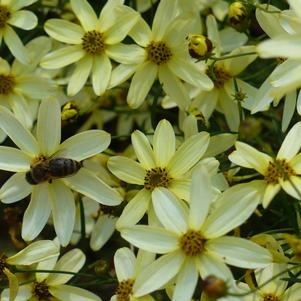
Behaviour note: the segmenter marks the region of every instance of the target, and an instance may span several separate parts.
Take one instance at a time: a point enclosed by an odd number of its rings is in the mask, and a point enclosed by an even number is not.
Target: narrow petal
[[[134,225],[139,222],[147,211],[148,210],[151,199],[151,195],[149,191],[145,189],[142,189],[137,193],[135,197],[130,200],[123,210],[121,215],[118,220],[116,224],[116,227],[119,231],[121,228],[128,227]]]
[[[168,164],[167,168],[169,171],[171,176],[175,178],[186,173],[189,169],[199,161],[205,152],[208,146],[210,139],[209,134],[205,132],[201,132],[188,138],[177,150],[175,154]]]
[[[13,26],[15,26],[24,30],[28,30],[32,29],[37,25],[38,21],[37,17],[32,12],[25,10],[21,10],[14,13],[13,13],[11,17],[8,21],[9,24]]]
[[[10,296],[10,289],[4,289],[1,294],[1,301],[12,301],[10,300],[19,301],[26,301],[30,299],[32,295],[32,286],[30,285],[23,285],[19,287],[16,297],[14,298],[16,299],[11,299]]]
[[[204,156],[207,157],[213,157],[224,152],[234,145],[234,144],[237,139],[237,135],[235,134],[223,133],[225,134],[220,134],[210,137],[210,142],[208,147]]]
[[[228,264],[238,267],[252,269],[265,267],[272,262],[272,257],[270,253],[265,249],[254,243],[248,240],[241,238],[235,237],[226,236],[211,240],[206,243],[206,248],[209,252],[214,254],[220,257],[224,261]]]
[[[184,255],[180,252],[176,251],[165,255],[161,257],[152,263],[143,270],[138,276],[133,287],[133,291],[136,297],[145,295],[150,293],[162,287],[176,275],[180,269],[185,259]]]
[[[123,238],[135,246],[144,250],[158,254],[162,254],[174,251],[178,249],[178,238],[176,234],[170,231],[158,227],[154,227],[142,225],[138,225],[130,227],[122,228],[121,227],[120,231]]]
[[[9,0],[7,1],[7,0],[5,1],[10,3],[10,8],[14,11],[16,11],[26,6],[28,6],[38,1],[38,0]],[[4,2],[3,0],[2,3]]]
[[[285,192],[297,199],[301,200],[301,178],[298,176],[290,176],[289,180],[281,181],[280,184]]]
[[[183,206],[181,206],[178,199],[167,189],[163,187],[160,187],[155,189],[152,193],[153,206],[156,214],[161,223],[166,229],[176,233],[180,235],[185,233],[187,231],[188,225],[187,227],[188,212],[184,210]]]
[[[82,38],[85,32],[84,31],[80,26],[74,23],[72,23],[68,21],[60,19],[50,19],[45,23],[44,27],[47,34],[56,40],[57,40],[64,43],[73,44],[81,44],[82,42]]]
[[[75,286],[65,285],[61,285],[57,286],[54,286],[49,288],[49,292],[55,297],[59,300],[70,301],[101,301],[101,298],[87,290]]]
[[[29,170],[30,166],[31,158],[23,152],[18,149],[10,147],[2,146],[0,146],[0,169],[3,170],[15,172],[24,172]]]
[[[186,200],[188,203],[190,199],[190,192],[191,180],[187,178],[180,178],[178,179],[173,179],[169,185],[168,184],[168,189],[172,192],[180,199]]]
[[[95,29],[97,21],[97,17],[93,9],[88,2],[89,1],[83,0],[71,0],[71,6],[76,16],[79,20],[85,31],[90,31]]]
[[[70,96],[74,96],[76,94],[82,89],[86,82],[91,72],[93,62],[93,58],[90,56],[86,56],[77,62],[74,72],[73,70],[73,72],[68,84],[67,90],[67,94]]]
[[[114,265],[117,277],[119,282],[124,281],[122,280],[133,279],[135,276],[135,265],[136,259],[134,253],[128,248],[124,247],[117,250],[114,256]]]
[[[195,262],[192,258],[190,258],[185,261],[180,270],[176,279],[176,285],[173,293],[172,300],[173,301],[189,301],[191,300],[197,283],[198,277],[198,273]]]
[[[155,131],[153,139],[153,148],[157,166],[162,167],[166,167],[170,159],[171,159],[175,152],[175,136],[174,131],[170,123],[166,119],[162,119],[158,124]]]
[[[110,171],[117,177],[123,181],[127,182],[126,183],[142,185],[144,184],[144,180],[146,173],[145,169],[143,169],[139,163],[129,158],[125,157],[118,156],[114,156],[109,159],[107,164]]]
[[[32,156],[38,153],[38,145],[36,140],[30,132],[26,129],[23,126],[14,116],[9,110],[1,106],[0,109],[0,126],[2,129],[12,140],[20,149]]]
[[[14,301],[18,293],[19,287],[19,282],[17,276],[10,272],[11,271],[7,268],[4,268],[2,272],[7,278],[8,279],[9,291],[9,301]],[[2,298],[1,299],[2,301]]]
[[[132,79],[130,87],[128,93],[127,97],[127,101],[130,107],[134,109],[139,107],[144,101],[154,82],[157,75],[157,71],[158,67],[154,64],[150,62],[145,62],[147,63],[142,64],[136,71]],[[145,80],[141,81],[142,77]]]
[[[56,98],[49,97],[45,99],[41,102],[38,114],[37,125],[37,139],[39,143],[41,153],[47,157],[52,155],[57,149],[60,143],[61,137],[61,112],[59,103]]]
[[[286,136],[277,155],[277,159],[284,159],[289,160],[293,158],[299,151],[301,146],[300,135],[301,137],[301,122],[298,122],[292,127]]]
[[[54,155],[57,157],[64,157],[79,161],[86,159],[103,151],[109,146],[111,140],[110,136],[107,132],[100,130],[89,130],[77,134],[72,136],[64,141],[59,147],[58,152]]]
[[[291,92],[287,94],[285,98],[283,112],[282,121],[282,125],[281,129],[284,133],[287,129],[291,121],[295,111],[296,105],[296,100],[297,102],[296,95],[296,91],[291,91]]]
[[[86,53],[85,52],[80,45],[74,45],[70,46],[67,46],[63,48],[54,51],[48,54],[42,59],[41,64],[42,67],[48,69],[56,69],[64,67],[80,60],[84,57]]]
[[[256,170],[260,173],[264,175],[266,171],[268,165],[272,160],[272,158],[266,154],[261,152],[245,143],[241,142],[235,142],[236,150],[229,155],[229,159],[234,163],[241,166],[248,168],[252,168]]]
[[[205,219],[208,215],[209,209],[213,199],[212,186],[207,169],[205,167],[201,167],[194,170],[192,176],[191,190],[190,199],[189,222],[189,226],[195,230],[199,230],[203,224]]]
[[[281,185],[279,184],[267,184],[266,187],[263,197],[262,202],[262,206],[265,208],[267,208],[274,197],[281,189]]]
[[[149,141],[145,135],[137,129],[131,136],[132,144],[136,155],[142,167],[148,170],[149,170],[157,165],[156,164],[154,153],[152,149]]]
[[[8,204],[16,202],[23,199],[24,198],[30,194],[32,190],[32,186],[25,180],[25,173],[17,173],[13,175],[2,185],[2,186],[0,190],[0,198],[2,203]]]
[[[42,230],[46,224],[49,218],[51,210],[50,203],[50,198],[48,190],[48,183],[43,183],[37,185],[32,188],[31,200],[25,212],[23,217],[22,232],[22,238],[27,241],[33,240]]]
[[[102,95],[106,90],[109,84],[112,68],[111,62],[107,55],[102,55],[94,58],[92,70],[92,83],[93,89],[96,95]]]
[[[113,69],[108,87],[108,89],[110,89],[119,85],[129,79],[134,73],[137,69],[137,65],[135,64],[121,64],[119,65]]]
[[[62,181],[68,186],[72,189],[100,203],[105,205],[112,206],[118,205],[121,203],[122,199],[121,195],[102,181],[94,174],[85,168],[81,168],[74,176],[63,178]]]
[[[124,64],[136,64],[139,62],[143,62],[145,58],[145,50],[137,45],[130,45],[119,43],[120,44],[116,44],[107,46],[106,50],[106,54],[112,59],[117,62]]]
[[[73,250],[69,251],[62,256],[57,262],[54,268],[54,270],[59,271],[68,271],[76,273],[80,271],[80,270],[83,266],[85,262],[86,258],[85,254],[79,249],[71,249]],[[51,273],[47,279],[47,284],[51,286],[55,286],[63,284],[68,282],[68,281],[74,276],[70,274],[58,273]]]

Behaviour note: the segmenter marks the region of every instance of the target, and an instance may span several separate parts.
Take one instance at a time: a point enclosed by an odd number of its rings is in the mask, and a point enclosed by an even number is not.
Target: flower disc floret
[[[279,181],[279,179],[287,180],[292,176],[296,175],[295,171],[293,169],[285,159],[278,159],[273,162],[269,162],[265,176],[265,181],[269,184],[277,184]]]
[[[203,237],[200,232],[193,230],[188,230],[180,239],[179,243],[181,248],[187,256],[196,256],[200,254],[203,250],[205,241]]]
[[[10,17],[11,13],[10,12],[6,6],[0,5],[0,29],[5,27],[7,22]]]
[[[132,289],[134,284],[134,280],[130,279],[128,279],[120,282],[116,290],[117,301],[129,301],[130,299],[130,297],[129,297],[132,292]]]
[[[211,78],[214,84],[214,85],[217,89],[221,89],[224,85],[231,77],[231,75],[223,68],[214,66],[212,70],[208,69],[207,71],[207,75]]]
[[[15,78],[11,75],[2,75],[4,74],[0,75],[0,94],[5,95],[6,95],[10,94],[13,90],[15,86]],[[0,21],[1,23],[1,19]]]
[[[5,254],[1,254],[0,257],[0,278],[1,280],[1,276],[5,273],[3,273],[4,269],[8,267],[7,263],[6,262],[7,256]]]
[[[156,167],[146,171],[146,175],[144,179],[144,185],[145,189],[150,190],[152,190],[156,188],[157,187],[168,187],[169,184],[172,179],[168,174],[166,168]]]
[[[264,294],[262,297],[262,301],[279,301],[279,298],[273,294]]]
[[[32,290],[32,294],[38,299],[36,300],[40,300],[49,301],[52,296],[49,292],[49,288],[47,284],[46,285],[46,281],[41,281],[43,282],[34,282]]]
[[[171,49],[167,46],[165,42],[159,41],[157,42],[153,41],[147,46],[146,50],[147,52],[147,56],[148,60],[152,62],[157,65],[162,65],[167,63],[172,57],[172,53]]]
[[[105,48],[104,37],[102,33],[98,31],[94,30],[86,32],[82,38],[82,47],[88,54],[95,55],[99,55],[103,53]]]

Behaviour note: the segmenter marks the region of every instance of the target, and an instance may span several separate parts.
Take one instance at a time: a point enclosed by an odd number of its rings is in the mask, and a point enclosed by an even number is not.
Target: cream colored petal
[[[106,54],[112,59],[117,62],[124,64],[138,64],[139,62],[143,62],[145,59],[146,54],[145,50],[137,45],[130,45],[119,43],[120,44],[116,44],[107,46],[106,50]]]
[[[63,48],[54,51],[48,54],[42,59],[41,64],[42,67],[48,69],[56,69],[64,67],[80,60],[84,57],[86,53],[85,52],[80,45],[74,45],[70,46],[67,46]]]
[[[295,156],[289,161],[289,165],[293,168],[296,173],[297,174],[301,174],[301,153],[300,153]]]
[[[280,184],[283,189],[287,193],[293,197],[299,200],[301,200],[301,178],[298,176],[291,176],[290,175],[289,180],[282,181],[281,179]]]
[[[12,15],[8,21],[9,24],[13,26],[15,26],[24,30],[28,30],[32,29],[37,26],[38,20],[36,16],[36,15],[29,11],[25,10],[22,10],[18,11],[13,14]]]
[[[53,241],[49,240],[40,240],[32,243],[13,256],[11,256],[5,261],[9,264],[14,265],[29,265],[57,256],[59,253],[59,249],[58,247]]]
[[[123,181],[127,183],[134,184],[143,185],[144,183],[144,178],[146,174],[145,169],[142,168],[139,163],[136,162],[129,158],[125,157],[118,156],[114,156],[109,159],[107,164],[110,171],[117,177]]]
[[[149,62],[146,62],[140,66],[136,71],[132,79],[128,93],[127,97],[127,101],[130,107],[134,108],[138,108],[144,101],[154,82],[157,75],[157,71],[158,69],[157,65],[154,64]],[[143,79],[143,81],[140,80]]]
[[[301,146],[301,138],[300,140],[301,134],[301,122],[298,122],[292,127],[286,136],[279,150],[277,155],[277,159],[284,159],[289,160],[293,158],[299,151]]]
[[[301,17],[301,4],[299,0],[288,0],[289,5],[290,3],[291,9],[299,16],[297,17]]]
[[[68,21],[60,19],[51,19],[46,21],[44,28],[48,35],[52,37],[54,39],[64,43],[73,44],[81,44],[82,42],[82,38],[85,32],[84,31],[80,26],[74,23],[72,23]]]
[[[137,247],[147,251],[159,254],[162,254],[174,251],[179,248],[178,243],[178,238],[176,234],[163,228],[149,226],[143,225],[137,225],[135,226],[122,228],[120,229],[121,235],[125,240]]]
[[[39,143],[40,151],[43,155],[47,156],[51,156],[57,149],[60,143],[61,137],[61,114],[60,105],[56,98],[50,97],[43,100],[42,101],[39,108],[37,123],[37,131],[36,136]]]
[[[19,287],[16,298],[12,300],[17,301],[26,301],[30,299],[32,295],[32,285],[23,285]],[[9,299],[10,291],[9,289],[8,289],[4,289],[1,294],[1,301],[11,301],[10,297]]]
[[[101,298],[89,291],[75,286],[67,285],[61,285],[57,286],[54,286],[49,288],[49,292],[55,297],[59,300],[70,301],[101,301]]]
[[[110,89],[114,87],[119,85],[127,80],[133,75],[136,70],[138,66],[135,64],[121,64],[119,65],[113,69],[108,87],[108,89]]]
[[[1,58],[0,59],[0,72],[4,74],[8,74],[11,73],[11,69],[10,65],[5,59]]]
[[[22,238],[27,241],[33,240],[42,230],[46,224],[49,218],[51,210],[50,203],[50,198],[48,188],[48,183],[43,183],[32,187],[32,191],[31,200],[25,212],[23,217],[22,232]]]
[[[0,198],[2,203],[9,204],[21,200],[30,194],[32,190],[32,186],[25,180],[25,173],[17,173],[13,175],[2,185],[2,186],[0,190]]]
[[[152,193],[152,201],[155,212],[159,220],[164,227],[166,229],[176,233],[179,235],[183,234],[187,231],[188,225],[187,226],[188,213],[180,203],[181,201],[174,196],[169,190],[163,187],[160,187],[155,189]]]
[[[266,209],[276,194],[280,191],[281,187],[281,185],[279,184],[267,184],[266,187],[263,197],[262,202],[262,206]]]
[[[102,181],[94,174],[87,169],[82,167],[74,176],[68,177],[62,179],[63,182],[72,189],[100,203],[105,205],[112,206],[118,205],[121,203],[122,199],[121,195]]]
[[[125,207],[122,212],[121,216],[119,218],[116,223],[116,229],[120,230],[122,228],[131,226],[139,222],[144,215],[147,211],[148,210],[151,199],[151,195],[149,191],[145,189],[142,189],[133,197]]]
[[[208,146],[210,137],[208,133],[202,132],[188,138],[181,146],[177,149],[175,154],[169,162],[167,168],[170,173],[172,177],[176,178],[184,174],[199,161],[205,152]]]
[[[184,255],[180,252],[176,251],[165,255],[161,257],[155,261],[143,270],[138,276],[133,287],[133,291],[135,296],[139,297],[145,295],[158,289],[162,287],[176,275],[180,269],[185,259]]]
[[[33,136],[16,118],[6,107],[0,106],[0,126],[2,129],[20,149],[26,153],[30,156],[35,156],[38,152],[38,146],[37,142]]]
[[[79,92],[83,87],[87,81],[88,78],[91,72],[93,64],[93,58],[90,56],[86,56],[77,62],[75,69],[72,74],[69,81],[67,89],[67,93],[69,96],[73,96]]]
[[[28,6],[38,1],[39,0],[4,0],[7,1],[10,3],[10,8],[14,11],[16,11],[26,6]]]
[[[83,0],[72,0],[70,1],[72,9],[79,20],[85,31],[90,31],[95,29],[97,21],[97,17],[93,9],[88,2],[89,1]]]
[[[271,162],[272,158],[268,155],[259,151],[253,147],[252,147],[245,143],[241,142],[235,142],[236,150],[229,155],[230,162],[231,161],[236,164],[247,168],[252,168],[256,170],[260,173],[264,175],[268,166],[269,162]]]
[[[301,288],[300,284],[296,284],[290,287],[286,290],[284,295],[283,297],[283,301],[298,301],[300,300]]]
[[[190,195],[190,190],[191,180],[189,179],[184,179],[178,178],[180,179],[176,179],[172,180],[170,184],[168,185],[168,189],[172,192],[179,198],[184,200],[189,201]]]
[[[238,135],[236,134],[222,133],[224,134],[213,135],[215,136],[210,137],[210,142],[208,147],[205,153],[204,157],[213,157],[224,152],[234,145],[234,144],[238,137]]]
[[[152,31],[147,23],[143,18],[139,18],[138,22],[135,25],[131,30],[129,33],[129,36],[139,45],[143,47],[145,47],[149,44],[153,37]]]
[[[137,129],[131,136],[132,144],[136,155],[142,167],[148,170],[155,167],[156,166],[156,162],[153,150],[152,149],[149,141],[145,135]]]
[[[225,236],[211,240],[206,243],[206,248],[209,252],[218,256],[225,262],[228,264],[238,267],[253,269],[256,268],[263,268],[272,262],[272,257],[270,253],[264,248],[246,239],[235,237]]]
[[[107,55],[102,55],[100,56],[94,57],[94,59],[92,69],[92,83],[93,89],[96,95],[102,95],[106,90],[109,84],[110,79],[111,75],[112,67],[111,63]]]
[[[296,102],[297,98],[296,91],[292,91],[285,96],[282,119],[282,124],[281,128],[282,132],[285,132],[287,129],[291,121],[295,111],[296,106]]]
[[[16,33],[10,26],[6,26],[5,33],[4,31],[3,37],[4,41],[11,52],[14,56],[16,58],[24,64],[29,64],[30,62],[29,56],[26,49],[23,44],[19,37]]]
[[[74,135],[67,139],[61,144],[60,144],[58,152],[54,155],[57,157],[64,157],[79,161],[86,159],[101,152],[106,149],[109,145],[111,140],[110,138],[110,134],[104,131],[100,130],[89,130]]]
[[[170,159],[171,159],[175,152],[175,136],[174,131],[170,123],[165,119],[162,119],[158,124],[155,131],[153,139],[153,148],[157,166],[164,167],[166,167]]]
[[[0,146],[0,169],[15,172],[24,172],[29,170],[30,169],[31,157],[30,157],[25,153],[18,149],[10,147],[2,146]]]
[[[57,262],[54,268],[54,270],[59,271],[68,271],[76,273],[80,271],[80,269],[84,266],[86,258],[85,254],[81,250],[76,248],[69,251],[62,256]],[[57,286],[68,282],[68,281],[74,276],[70,274],[58,273],[51,273],[47,279],[47,284],[50,286]]]
[[[9,291],[9,301],[14,301],[18,293],[19,287],[19,282],[17,276],[10,272],[11,271],[7,268],[5,266],[2,272],[7,278],[8,279]],[[1,299],[2,301],[2,298]]]
[[[119,249],[115,252],[114,259],[114,265],[118,281],[120,282],[124,280],[133,279],[135,278],[135,266],[136,258],[133,252],[128,248],[124,247]]]

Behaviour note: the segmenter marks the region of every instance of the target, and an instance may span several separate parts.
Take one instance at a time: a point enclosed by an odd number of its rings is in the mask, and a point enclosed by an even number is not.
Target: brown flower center
[[[134,280],[130,279],[128,279],[120,282],[116,290],[117,301],[129,301],[130,299],[130,294],[132,293],[133,283],[134,285]]]
[[[224,85],[231,77],[231,76],[227,71],[220,67],[215,66],[211,69],[207,69],[206,73],[211,79],[213,81],[214,85],[217,89],[221,89]]]
[[[200,232],[193,230],[189,230],[180,238],[179,245],[180,243],[180,247],[184,252],[185,254],[192,257],[200,254],[204,249],[205,240],[203,236],[202,236]]]
[[[10,12],[6,6],[0,5],[0,29],[5,27],[7,22],[10,17],[11,13]]]
[[[262,301],[279,301],[279,298],[273,294],[264,294],[262,297]]]
[[[7,256],[4,254],[0,254],[0,279],[4,276],[4,272],[3,274],[4,269],[8,267],[8,266],[6,262]]]
[[[36,298],[37,300],[46,301],[50,301],[52,296],[49,292],[49,288],[45,281],[41,281],[43,282],[34,282],[33,284],[32,293]]]
[[[278,159],[273,162],[269,162],[265,175],[265,179],[268,184],[277,184],[279,181],[279,179],[288,180],[291,176],[296,175],[295,171],[293,169],[288,163],[285,159]]]
[[[95,55],[99,55],[103,53],[105,48],[104,36],[103,35],[101,32],[94,30],[93,30],[85,33],[85,34],[82,38],[82,47],[88,54]]]
[[[172,55],[172,53],[170,49],[166,44],[166,43],[161,41],[157,42],[153,41],[148,45],[146,49],[147,53],[147,57],[149,61],[153,62],[154,64],[161,65],[166,63],[171,59]]]
[[[9,75],[5,75],[1,74],[0,77],[0,94],[4,95],[8,95],[9,94],[13,91],[15,84],[15,78],[13,76]]]
[[[169,184],[172,179],[168,174],[166,168],[157,167],[155,168],[151,168],[153,169],[147,171],[144,180],[144,185],[145,189],[150,190],[152,190],[156,188],[157,187],[168,187]]]

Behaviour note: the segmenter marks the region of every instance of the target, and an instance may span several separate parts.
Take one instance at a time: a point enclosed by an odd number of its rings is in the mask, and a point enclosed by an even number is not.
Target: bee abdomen
[[[70,159],[66,158],[54,158],[50,160],[49,161],[49,171],[52,177],[63,177],[74,174],[75,173],[82,167],[82,163],[75,160]]]

